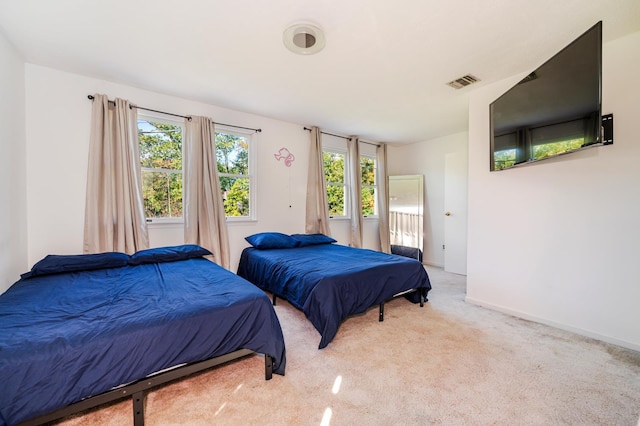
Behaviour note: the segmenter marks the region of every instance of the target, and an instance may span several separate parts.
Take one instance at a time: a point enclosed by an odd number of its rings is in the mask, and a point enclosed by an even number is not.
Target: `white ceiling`
[[[426,140],[466,130],[468,94],[475,88],[520,73],[531,71],[601,19],[605,42],[640,30],[640,0],[268,0],[108,0],[0,0],[0,29],[28,62],[305,125],[316,125],[335,134],[358,135],[365,140],[406,143]],[[293,54],[284,47],[281,34],[290,23],[312,22],[324,30],[327,46],[319,54],[307,56]],[[483,81],[457,91],[445,83],[469,73]]]

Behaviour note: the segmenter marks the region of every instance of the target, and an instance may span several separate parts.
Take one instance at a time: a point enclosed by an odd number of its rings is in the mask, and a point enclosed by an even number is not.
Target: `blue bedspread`
[[[320,348],[326,347],[335,336],[342,321],[348,316],[366,311],[369,308],[392,298],[396,294],[412,289],[423,288],[426,294],[431,288],[428,276],[422,264],[416,260],[365,249],[358,249],[335,244],[323,244],[310,246],[281,249],[260,250],[252,247],[245,249],[242,254],[237,273],[261,288],[287,300],[293,305],[302,310],[321,335]],[[419,302],[419,294],[414,292],[406,297],[415,303]]]
[[[175,365],[200,361],[244,348],[274,357],[273,372],[284,375],[285,365],[285,346],[280,324],[268,297],[253,285],[206,259],[195,258],[180,261],[39,276],[20,280],[0,297],[0,425],[13,424],[43,414]]]

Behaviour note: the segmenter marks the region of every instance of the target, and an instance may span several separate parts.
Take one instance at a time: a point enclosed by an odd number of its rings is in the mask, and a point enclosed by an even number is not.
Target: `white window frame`
[[[183,167],[184,165],[184,141],[185,127],[183,121],[169,118],[163,115],[144,112],[146,113],[138,113],[138,120],[157,122],[181,127],[183,140],[182,151]],[[154,227],[157,225],[172,225],[183,224],[184,220],[183,216],[179,217],[172,217],[152,218],[146,217],[145,213],[145,219],[148,226]],[[184,175],[183,170],[178,171],[166,169],[145,168],[141,167],[141,177],[142,175],[142,171],[168,173],[181,173],[183,181],[182,183],[183,191],[183,214],[184,212]]]
[[[227,223],[242,222],[256,222],[258,217],[257,210],[257,160],[257,139],[258,135],[255,131],[220,125],[215,125],[215,132],[220,133],[229,134],[245,138],[248,144],[248,174],[230,174],[218,172],[219,177],[225,176],[235,178],[245,178],[249,179],[249,216],[226,216]]]
[[[323,148],[323,154],[326,152],[334,154],[339,154],[343,156],[344,160],[344,169],[343,173],[344,181],[343,183],[330,182],[324,181],[326,191],[328,185],[341,186],[343,187],[344,199],[344,215],[338,215],[332,214],[328,211],[329,219],[332,220],[341,220],[350,219],[350,193],[348,185],[346,181],[347,171],[347,149],[337,148],[332,146],[328,146]]]
[[[248,159],[249,173],[246,175],[218,174],[224,176],[245,178],[249,178],[249,216],[235,217],[237,216],[226,216],[226,221],[230,223],[239,222],[250,222],[257,220],[257,180],[256,175],[257,163],[256,159],[257,133],[251,130],[237,129],[232,127],[215,125],[215,133],[222,133],[231,134],[245,138],[247,140],[249,153]],[[168,118],[163,115],[151,113],[138,113],[138,119],[146,121],[158,122],[167,124],[181,126],[183,138],[185,133],[184,121]],[[184,224],[184,217],[175,217],[151,218],[144,216],[148,226],[153,227],[174,227]],[[141,168],[141,171],[159,171],[165,173],[169,171],[164,169]],[[183,170],[179,170],[183,177],[183,192],[185,187]],[[184,164],[184,138],[183,140],[183,166]],[[173,174],[178,172],[170,170]],[[183,194],[183,204],[184,202],[184,192]],[[183,205],[183,214],[184,212],[184,203]]]
[[[378,199],[378,184],[377,161],[377,157],[374,155],[360,153],[360,159],[365,158],[372,160],[374,164],[374,185],[366,185],[361,182],[361,189],[368,188],[374,188],[374,213],[369,215],[363,215],[363,219],[376,219],[379,217],[378,208],[379,204]],[[361,172],[360,175],[361,178]],[[359,196],[362,197],[362,195]]]

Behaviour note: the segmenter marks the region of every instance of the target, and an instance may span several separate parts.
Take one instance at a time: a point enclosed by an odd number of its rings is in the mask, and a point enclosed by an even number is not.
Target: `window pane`
[[[142,185],[145,213],[146,217],[151,218],[182,218],[182,175],[178,173],[153,172],[142,170]]]
[[[138,120],[138,129],[141,163],[141,167],[182,170],[182,126],[143,120]]]
[[[494,152],[494,170],[498,171],[499,170],[510,167],[514,165],[516,161],[516,148],[512,149],[508,149]]]
[[[344,207],[345,205],[345,187],[341,185],[335,185],[327,184],[327,195],[329,211],[329,215],[338,216],[345,216],[345,211]]]
[[[370,216],[375,215],[375,187],[362,187],[362,214],[365,216]]]
[[[215,137],[216,143],[216,154],[219,173],[239,174],[248,175],[249,171],[248,158],[249,160],[249,145],[247,139],[244,137],[231,134],[220,133],[216,133]]]
[[[324,171],[326,183],[327,182],[344,184],[345,182],[344,178],[345,172],[345,154],[333,152],[323,152]]]
[[[361,157],[360,162],[361,171],[362,177],[362,181],[361,181],[363,185],[375,185],[375,160],[371,158],[367,157]]]
[[[362,189],[361,188],[362,216],[372,216],[376,214],[375,203],[375,187],[376,183],[375,174],[375,160],[370,157],[361,157],[360,162]]]
[[[223,192],[225,216],[242,217],[248,217],[250,213],[249,192],[250,187],[248,178],[237,178],[221,176],[220,179],[221,186]]]
[[[140,161],[142,169],[142,185],[145,214],[147,218],[182,218],[182,126],[178,124],[170,124],[150,120],[140,119],[137,121],[140,155]],[[161,169],[168,170],[167,172],[146,170],[144,169]],[[174,169],[177,173],[170,172]]]
[[[174,173],[169,175],[169,212],[168,217],[181,218],[183,215],[183,201],[182,197],[183,191],[183,183],[182,174]]]
[[[582,147],[584,143],[584,138],[579,138],[570,140],[547,143],[536,145],[533,146],[533,158],[537,160],[557,155],[571,151],[576,150]]]

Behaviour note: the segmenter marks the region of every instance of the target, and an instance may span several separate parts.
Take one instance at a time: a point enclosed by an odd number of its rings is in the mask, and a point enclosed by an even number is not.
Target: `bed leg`
[[[144,426],[144,407],[145,391],[139,391],[132,395],[134,426]]]
[[[270,380],[272,379],[273,365],[273,360],[271,356],[265,354],[265,380]]]
[[[379,308],[379,322],[382,322],[384,319],[384,303],[380,303]]]
[[[420,288],[419,292],[420,298],[419,296],[420,302],[420,307],[424,307],[425,294],[425,290],[424,288]]]
[[[272,305],[275,306],[276,304],[276,296],[274,292],[272,295]]]

